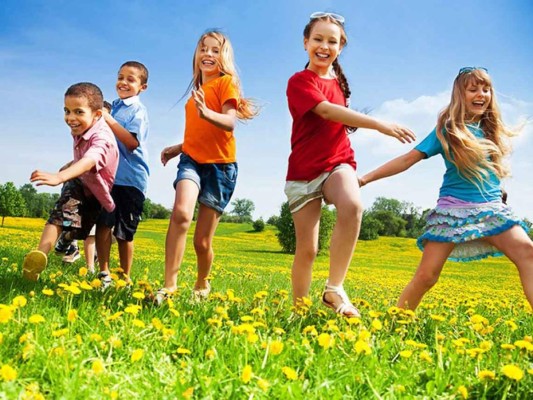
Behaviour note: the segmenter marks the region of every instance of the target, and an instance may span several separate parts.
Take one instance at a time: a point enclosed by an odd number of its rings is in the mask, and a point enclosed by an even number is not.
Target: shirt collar
[[[139,102],[140,100],[138,95],[123,99],[119,99],[119,102],[121,102],[125,104],[127,106],[131,106],[131,105]]]
[[[82,139],[86,141],[88,141],[94,133],[100,130],[103,123],[104,124],[105,123],[105,119],[102,117],[100,117],[98,121],[84,134],[80,137]]]

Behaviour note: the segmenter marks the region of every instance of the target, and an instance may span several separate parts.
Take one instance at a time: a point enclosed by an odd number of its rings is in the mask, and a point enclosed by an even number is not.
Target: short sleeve
[[[415,149],[425,154],[427,159],[428,158],[432,157],[438,154],[442,154],[443,150],[441,143],[438,138],[436,134],[436,129],[433,129],[431,133],[420,143],[415,147]]]
[[[89,158],[95,161],[95,171],[98,172],[108,164],[108,160],[115,146],[103,137],[98,135],[94,135],[91,139],[89,148],[83,155],[84,158]]]
[[[328,100],[322,91],[318,88],[317,83],[306,74],[296,74],[289,79],[287,90],[287,95],[289,107],[294,118],[297,118],[302,116],[321,102]]]
[[[236,109],[237,108],[239,99],[239,93],[237,88],[233,81],[233,78],[229,75],[225,75],[220,81],[219,91],[220,99],[220,104],[223,105],[228,101],[232,102]]]

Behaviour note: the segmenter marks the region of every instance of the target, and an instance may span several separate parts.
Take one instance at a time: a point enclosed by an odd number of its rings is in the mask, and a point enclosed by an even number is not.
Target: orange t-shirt
[[[217,127],[199,116],[192,96],[187,102],[185,108],[186,120],[183,147],[183,152],[188,154],[193,160],[199,163],[230,163],[236,161],[236,147],[235,138],[232,131],[225,131]],[[218,113],[222,113],[222,107],[227,101],[231,101],[237,106],[239,95],[238,89],[233,82],[232,76],[224,75],[201,86],[205,95],[205,102],[208,108]]]

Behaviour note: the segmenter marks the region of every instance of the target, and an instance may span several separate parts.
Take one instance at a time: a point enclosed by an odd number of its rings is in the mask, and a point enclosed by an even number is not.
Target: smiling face
[[[147,84],[142,82],[142,77],[141,72],[138,68],[130,66],[123,66],[118,73],[116,86],[116,90],[119,98],[124,99],[135,96],[147,88]]]
[[[310,31],[309,37],[304,37],[304,47],[309,56],[309,64],[308,68],[320,76],[326,77],[330,75],[332,64],[340,54],[343,48],[342,37],[342,32],[340,26],[332,22],[325,20],[318,20],[312,27]]]
[[[98,120],[102,114],[102,110],[92,110],[89,104],[89,100],[85,97],[81,96],[65,96],[64,105],[64,120],[71,129],[71,134],[74,136],[81,136],[91,128]]]
[[[221,44],[217,39],[211,36],[206,36],[197,48],[195,56],[195,63],[196,67],[200,72],[202,77],[201,82],[204,84],[215,78],[220,76],[221,71],[220,67],[221,49]]]
[[[490,105],[492,96],[491,90],[491,86],[482,82],[477,82],[472,79],[467,84],[464,94],[464,98],[466,113],[466,120],[476,122],[480,120]]]

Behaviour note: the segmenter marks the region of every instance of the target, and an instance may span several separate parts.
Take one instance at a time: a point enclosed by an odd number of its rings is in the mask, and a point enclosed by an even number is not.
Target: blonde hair
[[[229,38],[219,31],[213,30],[203,34],[198,41],[193,58],[193,78],[186,93],[193,88],[196,90],[200,88],[203,83],[200,69],[196,62],[197,56],[204,44],[204,40],[208,37],[213,38],[219,42],[220,46],[220,58],[218,62],[218,66],[222,75],[228,75],[232,77],[233,82],[237,88],[239,95],[237,110],[237,118],[240,120],[246,120],[251,119],[258,114],[258,108],[252,99],[244,98],[239,78],[234,60],[234,55],[232,46]]]
[[[474,69],[468,72],[459,73],[454,81],[450,103],[440,114],[437,121],[436,134],[443,148],[446,158],[457,167],[460,174],[480,188],[488,180],[490,170],[500,179],[510,175],[510,170],[504,159],[512,150],[508,139],[516,134],[504,126],[490,77],[484,69]],[[479,122],[479,126],[485,135],[483,139],[476,138],[474,134],[467,128],[465,96],[466,89],[471,83],[485,85],[490,88],[491,98],[487,107]]]

